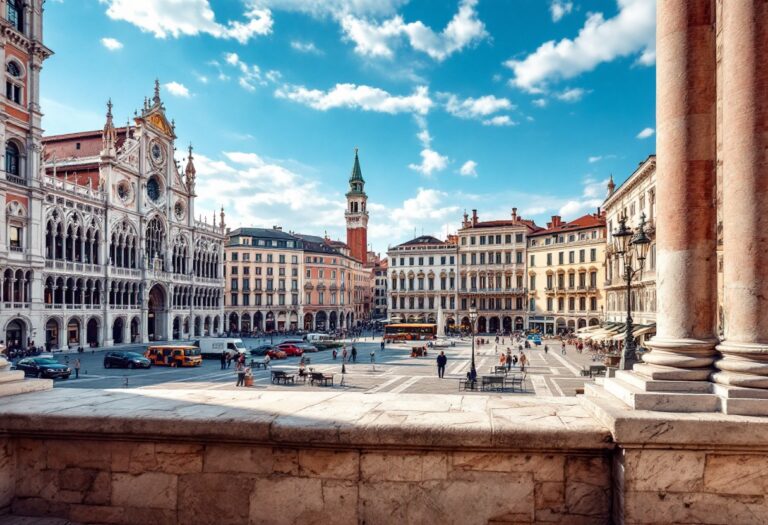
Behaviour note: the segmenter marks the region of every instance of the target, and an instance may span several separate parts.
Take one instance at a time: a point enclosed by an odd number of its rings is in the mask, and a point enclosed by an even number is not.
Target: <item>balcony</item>
[[[23,177],[11,174],[6,172],[6,180],[14,184],[25,186],[27,186],[27,179]]]

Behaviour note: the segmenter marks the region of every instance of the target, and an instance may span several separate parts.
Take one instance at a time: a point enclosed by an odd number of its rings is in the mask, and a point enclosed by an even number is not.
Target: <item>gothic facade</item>
[[[0,339],[22,346],[30,343],[55,348],[101,346],[187,338],[216,334],[224,331],[222,262],[225,233],[223,209],[218,223],[195,220],[195,170],[191,145],[183,171],[174,158],[174,123],[167,121],[157,82],[153,99],[146,100],[132,123],[116,129],[110,101],[103,130],[46,137],[35,136],[40,127],[32,128],[32,145],[40,144],[42,148],[27,148],[20,165],[24,168],[18,175],[8,175],[9,155],[6,148],[6,179],[0,182],[0,196],[8,218],[0,248],[0,264],[3,278],[0,284]]]

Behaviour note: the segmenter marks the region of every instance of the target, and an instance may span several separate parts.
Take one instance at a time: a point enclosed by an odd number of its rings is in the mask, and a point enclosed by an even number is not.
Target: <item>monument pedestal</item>
[[[0,356],[0,397],[38,391],[49,390],[53,388],[53,380],[49,379],[25,379],[23,371],[10,370],[10,364],[4,357]]]

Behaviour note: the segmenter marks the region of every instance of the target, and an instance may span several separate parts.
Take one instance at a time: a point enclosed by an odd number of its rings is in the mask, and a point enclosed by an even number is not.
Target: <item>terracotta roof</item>
[[[605,227],[606,223],[605,217],[594,214],[588,214],[568,222],[563,222],[556,226],[540,230],[528,235],[530,236],[549,235],[562,232],[574,231],[591,228],[600,227]]]
[[[54,158],[59,159],[88,157],[99,156],[103,145],[102,136],[102,130],[95,130],[89,131],[49,136],[43,137],[43,144],[45,148],[46,161]],[[125,139],[126,127],[116,128],[117,137],[116,148],[120,149]]]
[[[489,228],[508,226],[525,226],[534,231],[540,229],[533,220],[525,219],[519,219],[515,220],[501,220],[481,221],[465,229]]]

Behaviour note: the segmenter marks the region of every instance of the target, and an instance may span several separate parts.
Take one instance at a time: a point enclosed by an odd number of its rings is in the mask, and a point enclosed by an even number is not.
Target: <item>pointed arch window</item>
[[[6,142],[5,165],[5,170],[8,175],[20,176],[20,150],[15,142]]]
[[[146,248],[147,256],[151,264],[156,259],[164,260],[164,255],[163,250],[165,233],[164,226],[158,217],[154,217],[148,224],[146,234]]]
[[[23,32],[23,6],[22,0],[7,0],[7,19],[11,24],[17,31]]]

